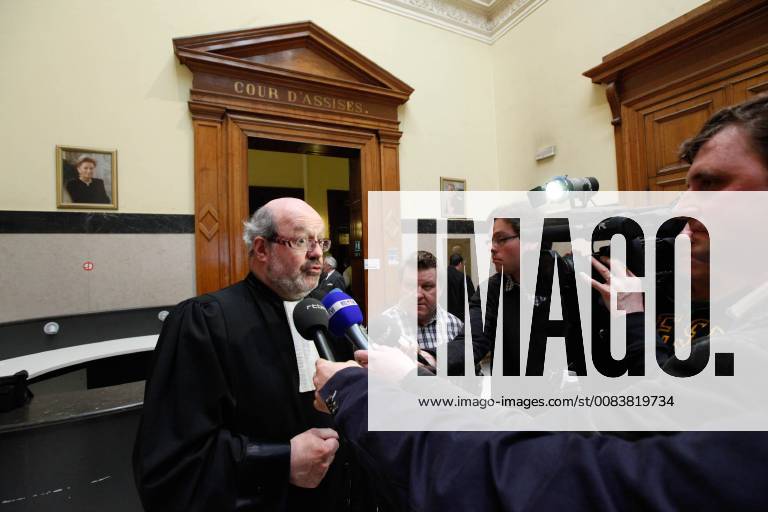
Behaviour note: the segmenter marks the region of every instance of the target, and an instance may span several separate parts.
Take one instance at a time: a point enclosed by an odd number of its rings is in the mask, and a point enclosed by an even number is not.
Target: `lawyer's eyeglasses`
[[[331,239],[309,239],[305,237],[293,238],[294,239],[285,238],[275,235],[267,239],[271,242],[282,244],[296,251],[309,252],[313,251],[315,247],[319,245],[322,251],[325,252],[329,250],[331,246]]]

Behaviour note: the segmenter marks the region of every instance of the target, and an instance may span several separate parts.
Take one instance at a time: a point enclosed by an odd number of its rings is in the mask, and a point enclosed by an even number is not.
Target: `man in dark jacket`
[[[468,302],[472,336],[472,351],[476,370],[481,361],[488,355],[492,364],[498,347],[496,335],[498,319],[503,317],[504,375],[514,375],[517,370],[529,375],[542,375],[547,336],[553,336],[547,329],[551,303],[551,280],[544,280],[537,284],[530,349],[527,367],[521,369],[519,345],[520,307],[520,224],[518,218],[496,218],[493,223],[491,245],[491,258],[497,272],[488,279],[485,309],[483,307],[481,289],[477,289]],[[563,330],[559,333],[564,339],[570,369],[581,374],[584,368],[581,332],[578,326],[579,311],[574,289],[564,285],[560,288],[566,302],[562,308],[564,319],[559,325]],[[465,330],[448,345],[448,375],[464,375]],[[539,273],[551,273],[555,265],[559,266],[558,275],[562,278],[566,273],[563,260],[550,251],[542,251],[539,261]]]
[[[470,275],[465,273],[466,270],[463,257],[457,253],[453,253],[449,259],[449,265],[447,269],[447,311],[452,314],[464,322],[465,320],[465,298],[468,294],[470,298],[474,293],[474,286]],[[467,291],[465,294],[465,285]]]
[[[346,291],[346,285],[342,274],[337,271],[337,262],[335,258],[329,254],[324,257],[323,266],[323,271],[319,279],[319,283],[315,289],[308,296],[320,300],[331,291],[334,289],[338,289],[342,291]]]

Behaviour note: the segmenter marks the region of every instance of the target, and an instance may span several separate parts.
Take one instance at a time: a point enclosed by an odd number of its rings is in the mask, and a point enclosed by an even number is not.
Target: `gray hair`
[[[272,237],[276,234],[276,230],[272,213],[269,208],[265,205],[256,210],[248,221],[244,222],[243,239],[249,252],[251,251],[253,242],[256,237],[261,237],[268,239]]]
[[[324,262],[330,267],[333,269],[337,269],[337,262],[335,258],[329,254],[329,255],[325,256],[324,258]]]

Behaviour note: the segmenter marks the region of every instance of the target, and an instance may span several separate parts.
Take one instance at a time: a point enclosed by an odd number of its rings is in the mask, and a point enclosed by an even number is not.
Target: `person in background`
[[[395,326],[394,330],[410,339],[416,339],[419,349],[434,352],[441,340],[438,332],[439,324],[445,325],[447,337],[445,341],[450,343],[463,329],[463,323],[458,318],[441,307],[437,302],[437,261],[434,255],[427,251],[418,251],[416,257],[416,282],[409,280],[408,271],[403,278],[403,297],[416,292],[416,314],[407,311],[405,306],[401,303],[383,312],[381,316]],[[431,355],[427,357],[431,365],[434,361]],[[411,261],[406,264],[413,268],[415,262]]]
[[[339,289],[346,292],[346,284],[342,274],[337,271],[337,260],[329,254],[324,257],[323,266],[323,271],[320,277],[318,286],[308,296],[320,300],[331,291],[334,289]]]
[[[448,290],[447,303],[448,312],[465,322],[465,296],[473,296],[475,289],[471,277],[466,272],[464,260],[461,254],[455,253],[449,257],[449,264],[447,272],[447,286]],[[465,284],[467,291],[465,293]]]
[[[514,340],[519,339],[520,284],[520,224],[517,218],[498,217],[493,220],[490,248],[492,262],[497,272],[488,279],[486,303],[484,308],[480,288],[477,288],[469,300],[469,309],[472,337],[471,342],[476,374],[481,375],[480,362],[487,357],[492,367],[496,353],[496,335],[498,319],[502,317],[503,331],[501,340],[514,346]],[[460,333],[448,347],[448,375],[464,375],[464,356],[466,330]],[[566,346],[579,343],[581,335],[580,331],[571,327],[574,323],[569,321],[569,315],[575,315],[576,308],[571,308],[566,305],[562,308],[565,316],[565,331],[563,335],[566,341]],[[549,315],[549,303],[552,298],[542,298],[537,304],[533,312],[534,325],[546,323]],[[504,364],[505,372],[520,367],[519,355],[513,350],[504,350]],[[538,330],[532,344],[532,349],[538,355],[543,353],[546,340],[542,330]],[[536,363],[525,369],[526,373],[539,374],[543,371],[540,363]],[[581,363],[572,362],[571,369],[579,371]],[[499,297],[503,295],[503,307]]]

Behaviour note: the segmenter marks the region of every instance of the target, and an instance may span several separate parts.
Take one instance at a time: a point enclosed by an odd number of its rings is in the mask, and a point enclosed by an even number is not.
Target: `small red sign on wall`
[[[83,270],[86,271],[92,271],[94,267],[94,263],[91,261],[85,261],[82,266]]]

